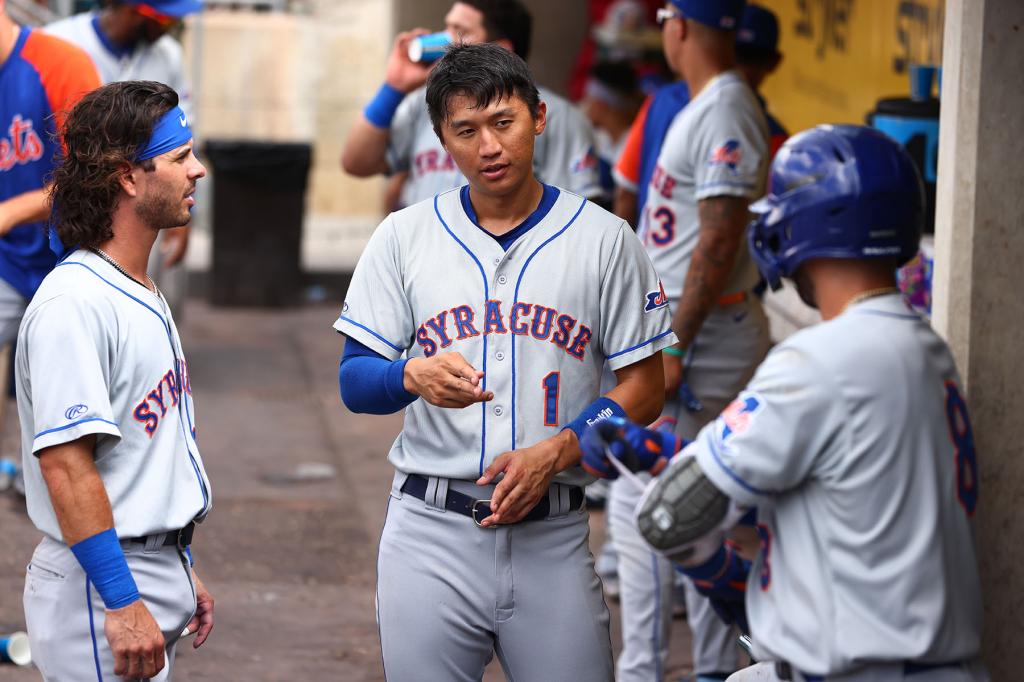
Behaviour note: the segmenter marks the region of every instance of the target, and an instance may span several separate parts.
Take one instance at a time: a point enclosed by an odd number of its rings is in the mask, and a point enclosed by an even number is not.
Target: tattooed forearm
[[[688,347],[693,341],[710,312],[723,292],[735,264],[749,218],[747,208],[748,200],[742,197],[720,196],[700,201],[698,207],[700,226],[698,242],[692,257],[681,297],[673,318],[673,327],[681,347]]]

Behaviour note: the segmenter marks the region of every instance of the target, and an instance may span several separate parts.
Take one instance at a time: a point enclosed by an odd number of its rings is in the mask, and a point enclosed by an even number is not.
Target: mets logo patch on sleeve
[[[731,139],[724,144],[712,151],[708,159],[708,166],[725,166],[735,173],[738,165],[742,158],[742,154],[739,140]]]
[[[659,286],[658,290],[646,293],[646,301],[644,309],[645,313],[665,307],[669,303],[662,284],[659,279]]]
[[[718,435],[721,443],[726,444],[731,437],[745,433],[755,421],[758,415],[763,409],[764,401],[758,394],[751,392],[743,392],[731,403],[725,409],[718,418]]]

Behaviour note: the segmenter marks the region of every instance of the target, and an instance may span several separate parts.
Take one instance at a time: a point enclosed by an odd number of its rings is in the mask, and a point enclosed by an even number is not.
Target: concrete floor
[[[337,392],[337,365],[342,339],[330,328],[338,311],[333,303],[287,311],[214,309],[199,301],[189,301],[182,330],[196,400],[198,441],[213,485],[215,504],[207,523],[197,530],[194,546],[196,569],[216,598],[216,628],[204,648],[179,647],[174,678],[187,680],[308,681],[332,680],[357,681],[383,680],[374,612],[375,557],[392,471],[384,456],[401,425],[401,414],[385,417],[353,415],[342,407]],[[21,599],[25,566],[39,535],[24,513],[21,499],[9,492],[0,495],[0,634],[24,628]],[[690,671],[689,633],[682,619],[674,627],[668,682]],[[8,409],[0,442],[0,456],[19,456],[16,409]],[[0,679],[16,682],[40,679],[34,669],[1,665]],[[603,513],[591,514],[591,546],[596,550],[603,536]],[[311,481],[302,471],[317,473],[314,464],[334,468],[335,477]],[[491,663],[485,681],[505,679],[496,662]],[[619,647],[617,607],[612,603],[614,644]]]

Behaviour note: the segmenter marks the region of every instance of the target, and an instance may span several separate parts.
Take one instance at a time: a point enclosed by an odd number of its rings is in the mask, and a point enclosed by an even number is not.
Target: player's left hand
[[[181,227],[166,229],[163,233],[160,250],[164,257],[164,266],[169,268],[182,261],[186,253],[190,236],[190,226],[186,225]]]
[[[504,477],[491,494],[491,506],[492,514],[481,523],[482,527],[519,522],[547,493],[552,479],[556,473],[578,463],[575,433],[567,429],[555,436],[544,440],[530,447],[502,453],[487,467],[477,484],[485,485],[493,481],[503,471]]]
[[[197,633],[192,645],[197,650],[206,640],[214,626],[214,599],[193,569],[193,575],[196,593],[197,606],[195,614],[188,624],[186,629],[191,633]]]
[[[633,472],[644,471],[656,476],[664,469],[671,457],[686,444],[670,432],[643,427],[622,418],[612,417],[589,426],[585,429],[580,445],[582,452],[581,466],[587,471],[598,478],[616,478],[618,473],[608,456],[616,458],[628,469]]]

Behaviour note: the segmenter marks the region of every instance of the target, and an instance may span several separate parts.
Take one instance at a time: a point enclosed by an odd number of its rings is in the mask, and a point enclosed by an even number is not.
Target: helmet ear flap
[[[773,291],[777,290],[782,286],[781,279],[779,250],[783,247],[777,226],[769,224],[769,213],[762,213],[751,223],[748,229],[748,244],[751,255],[759,271]]]

